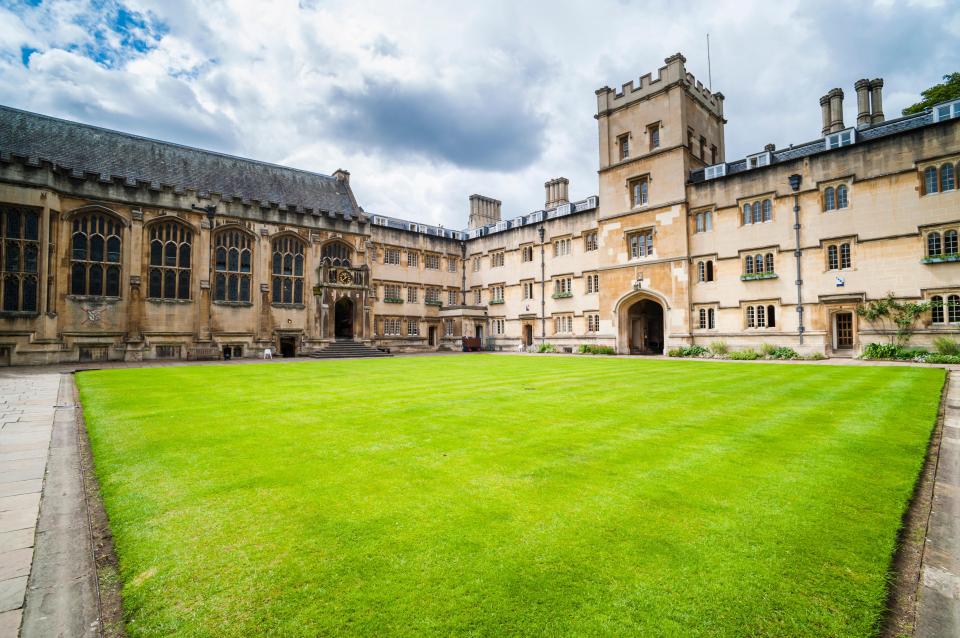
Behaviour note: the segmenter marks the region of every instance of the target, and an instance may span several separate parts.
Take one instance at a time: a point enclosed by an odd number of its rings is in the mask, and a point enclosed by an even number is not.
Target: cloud
[[[889,118],[955,67],[960,55],[960,14],[951,3],[885,0],[871,4],[827,0],[654,2],[635,3],[620,0],[462,3],[359,0],[223,0],[63,0],[39,3],[0,0],[0,103],[182,143],[323,172],[347,167],[360,202],[367,210],[457,227],[465,225],[468,194],[478,192],[502,199],[507,218],[542,207],[544,180],[562,175],[571,179],[571,195],[580,199],[597,192],[598,145],[594,90],[603,85],[616,86],[658,69],[666,56],[681,50],[698,80],[707,81],[706,32],[711,34],[713,87],[725,94],[727,158],[734,160],[773,142],[780,147],[818,137],[820,128],[819,97],[835,85],[845,89],[847,122],[855,121],[854,80],[864,77],[885,77],[884,108]]]

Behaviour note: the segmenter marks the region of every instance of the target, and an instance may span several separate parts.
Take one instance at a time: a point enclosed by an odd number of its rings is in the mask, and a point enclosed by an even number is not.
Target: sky
[[[841,0],[633,1],[629,0],[432,2],[353,0],[206,0],[0,0],[0,104],[183,144],[324,173],[347,168],[357,200],[366,211],[457,228],[465,227],[470,193],[502,199],[504,219],[543,208],[545,180],[567,176],[574,201],[597,193],[598,153],[595,89],[607,85],[615,88],[656,70],[676,51],[685,54],[688,71],[708,83],[706,37],[710,33],[712,88],[725,94],[727,160],[734,160],[774,142],[778,148],[820,136],[819,97],[835,86],[845,90],[845,123],[856,123],[855,80],[883,77],[885,115],[891,119],[945,74],[960,70],[960,0],[845,2]]]

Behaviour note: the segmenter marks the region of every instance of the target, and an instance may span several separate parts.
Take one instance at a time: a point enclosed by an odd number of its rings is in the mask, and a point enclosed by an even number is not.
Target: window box
[[[763,272],[765,273],[745,274],[740,276],[741,281],[748,281],[761,280],[774,279],[779,278],[777,274],[773,272]]]
[[[557,293],[554,293],[552,296],[553,299],[569,298],[573,297],[573,293],[571,292],[561,292]]]
[[[953,254],[949,254],[932,256],[924,257],[921,262],[925,264],[956,262],[960,261],[960,254],[955,253]]]
[[[488,301],[489,305],[494,305],[503,304],[505,300],[501,299],[495,299]]]
[[[442,307],[442,301],[438,300],[428,300],[424,301],[425,306],[426,305],[440,307]]]
[[[386,297],[383,300],[384,303],[392,303],[397,304],[404,303],[404,300],[402,298]]]

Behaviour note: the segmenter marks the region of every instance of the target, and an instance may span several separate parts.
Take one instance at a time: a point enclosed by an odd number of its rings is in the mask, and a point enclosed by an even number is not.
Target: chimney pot
[[[884,122],[884,117],[882,106],[882,93],[883,81],[880,77],[869,82],[871,94],[871,124],[875,125]]]
[[[776,150],[776,147],[774,143],[769,143],[765,145],[764,150],[767,152],[772,152]]]
[[[861,79],[856,82],[854,86],[857,96],[858,113],[856,123],[858,128],[869,126],[871,123],[870,100],[870,82],[866,79]]]
[[[833,88],[828,94],[830,98],[830,110],[831,114],[830,131],[831,133],[840,131],[844,129],[843,116],[843,99],[844,95],[842,89],[838,88]]]
[[[822,135],[827,135],[830,131],[831,118],[830,107],[830,97],[829,93],[820,98],[820,104],[822,112]]]

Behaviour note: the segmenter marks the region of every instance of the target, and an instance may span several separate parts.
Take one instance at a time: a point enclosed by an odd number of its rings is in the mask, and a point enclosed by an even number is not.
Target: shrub
[[[729,346],[725,342],[721,341],[716,341],[710,344],[710,349],[714,355],[725,355],[729,353]]]
[[[939,354],[931,353],[925,355],[922,359],[923,362],[928,363],[951,364],[960,364],[960,354]]]
[[[701,357],[710,353],[710,351],[705,347],[698,345],[689,346],[670,349],[667,354],[671,357]]]
[[[941,355],[955,356],[960,355],[960,342],[944,337],[939,337],[934,340],[934,347],[937,353]]]
[[[899,346],[906,346],[913,333],[913,327],[918,318],[933,307],[931,302],[899,302],[891,291],[885,298],[871,301],[856,308],[857,315],[867,321],[877,329],[891,334],[890,343]],[[896,328],[895,332],[885,327],[890,323]]]
[[[732,360],[754,360],[759,359],[761,355],[757,352],[751,349],[746,350],[730,352],[728,358]]]
[[[612,355],[616,353],[613,347],[607,346],[585,344],[581,344],[578,349],[578,352],[582,354],[607,355]]]
[[[793,349],[788,347],[775,347],[767,356],[769,359],[779,359],[786,360],[799,359],[800,355]]]
[[[556,346],[550,343],[543,343],[538,346],[537,351],[539,353],[553,353],[557,352]]]
[[[869,343],[864,349],[861,358],[871,360],[877,359],[898,360],[910,360],[925,355],[926,351],[921,348],[908,348],[894,344]]]
[[[823,353],[815,352],[805,356],[801,358],[805,360],[823,360],[827,358]]]
[[[776,346],[768,343],[763,343],[760,347],[759,351],[762,356],[767,357],[773,354],[774,351],[776,351]]]

